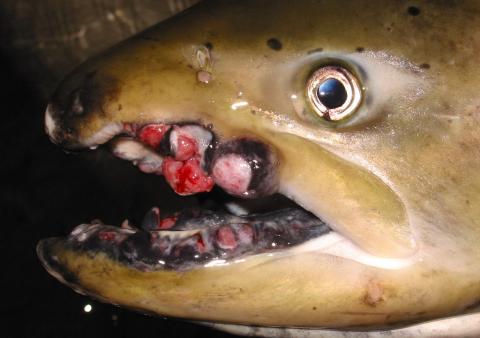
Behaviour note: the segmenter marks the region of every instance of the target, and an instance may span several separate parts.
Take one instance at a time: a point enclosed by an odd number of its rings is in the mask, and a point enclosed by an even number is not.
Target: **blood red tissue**
[[[204,253],[206,250],[206,246],[204,241],[201,235],[199,233],[197,236],[197,249],[200,253]]]
[[[155,149],[157,149],[162,141],[165,134],[171,127],[169,125],[161,124],[152,124],[145,126],[139,131],[138,136],[141,142]]]
[[[166,180],[178,195],[188,195],[197,193],[210,191],[214,187],[214,182],[211,177],[206,174],[201,167],[199,158],[191,158],[185,161],[178,161],[170,157],[166,157],[163,162],[162,166],[162,170]]]
[[[198,152],[198,148],[197,141],[193,138],[187,134],[179,133],[177,138],[177,142],[175,152],[175,159],[181,161],[185,161],[195,156]]]
[[[228,226],[224,226],[217,230],[217,242],[220,248],[228,250],[232,250],[236,248],[237,246],[237,241],[235,237],[235,235],[232,229]]]
[[[166,218],[161,220],[159,224],[159,229],[163,230],[170,229],[174,226],[177,220],[177,218],[175,217],[168,217]]]
[[[115,240],[116,236],[115,232],[109,231],[103,231],[99,232],[98,236],[101,240],[106,241],[111,241]]]

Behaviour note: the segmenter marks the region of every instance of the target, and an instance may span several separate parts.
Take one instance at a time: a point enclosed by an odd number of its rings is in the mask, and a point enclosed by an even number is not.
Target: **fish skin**
[[[324,220],[363,249],[376,256],[412,259],[410,266],[399,269],[381,269],[321,252],[303,252],[280,257],[254,256],[238,264],[179,273],[163,271],[148,273],[133,270],[103,256],[71,252],[61,242],[43,242],[38,250],[41,257],[45,248],[76,281],[74,287],[103,300],[158,314],[200,320],[264,326],[347,328],[351,327],[380,328],[461,313],[480,300],[480,245],[480,121],[479,106],[480,72],[476,64],[480,43],[480,7],[476,1],[418,1],[419,15],[411,16],[404,1],[296,1],[237,1],[208,1],[131,39],[80,67],[60,85],[51,102],[49,135],[55,143],[70,149],[91,146],[92,136],[109,124],[197,121],[210,126],[221,140],[250,136],[269,144],[278,153],[280,191]],[[332,59],[355,69],[365,89],[365,101],[355,117],[343,123],[328,124],[315,117],[303,98],[305,74]],[[68,112],[69,97],[79,86],[85,90],[84,111],[81,115]],[[197,75],[201,70],[211,74],[211,82],[199,82]],[[267,42],[274,37],[282,44],[272,49]],[[204,47],[208,41],[214,47],[207,52]],[[46,269],[55,270],[45,259]],[[246,101],[236,110],[231,106]]]

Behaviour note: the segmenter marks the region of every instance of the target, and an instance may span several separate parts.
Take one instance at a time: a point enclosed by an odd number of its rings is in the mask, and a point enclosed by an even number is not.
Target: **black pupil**
[[[323,105],[329,109],[334,109],[342,106],[346,102],[347,98],[347,93],[345,88],[343,84],[338,80],[334,78],[329,78],[322,83],[321,83],[318,89],[318,96],[320,101]]]

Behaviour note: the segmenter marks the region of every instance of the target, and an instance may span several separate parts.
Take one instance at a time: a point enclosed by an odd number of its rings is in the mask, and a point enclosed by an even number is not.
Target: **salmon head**
[[[464,313],[480,300],[480,68],[477,64],[480,50],[480,5],[474,1],[415,1],[415,7],[403,1],[322,1],[247,0],[241,1],[207,1],[134,37],[80,66],[62,82],[53,96],[45,116],[46,131],[54,143],[68,150],[109,147],[114,154],[133,163],[142,171],[166,180],[173,190],[180,195],[206,194],[216,186],[237,199],[226,208],[164,211],[161,206],[148,212],[141,226],[128,224],[116,227],[97,222],[78,225],[67,238],[44,239],[37,247],[41,261],[51,274],[74,289],[104,301],[155,314],[209,322],[267,327],[348,328],[378,329]],[[279,204],[262,213],[246,206],[279,194],[291,200],[286,208]]]

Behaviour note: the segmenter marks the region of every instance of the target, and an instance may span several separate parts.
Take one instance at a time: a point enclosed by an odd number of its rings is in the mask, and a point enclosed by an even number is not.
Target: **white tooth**
[[[160,236],[158,237],[168,237],[172,240],[179,240],[190,237],[199,233],[201,233],[201,230],[197,230],[193,229],[195,230],[172,231],[164,230],[159,230],[155,232]]]
[[[241,204],[231,201],[233,202],[228,202],[224,204],[225,208],[231,213],[236,216],[244,216],[250,214],[250,212],[246,207],[241,205]]]
[[[132,161],[134,165],[138,165],[139,169],[147,173],[155,173],[160,171],[163,160],[163,158],[147,146],[134,139],[124,137],[114,140],[112,143],[112,151],[114,155],[120,158],[125,160]]]
[[[178,140],[178,136],[182,134],[189,136],[197,141],[198,148],[199,154],[203,155],[203,154],[207,148],[211,143],[213,137],[212,133],[208,130],[200,126],[196,125],[184,125],[186,126],[175,127],[173,131],[170,134],[170,142],[172,149],[171,149],[174,154],[176,153],[176,148]]]
[[[82,224],[76,227],[75,227],[71,233],[72,236],[76,236],[88,229],[89,226],[90,228],[90,224]]]
[[[82,242],[89,238],[90,235],[100,227],[104,224],[93,223],[95,224],[82,224],[78,226],[71,232],[71,236],[76,238],[77,242]]]
[[[130,224],[129,220],[127,219],[126,219],[122,222],[121,227],[123,229],[128,229],[133,230],[133,228]]]

